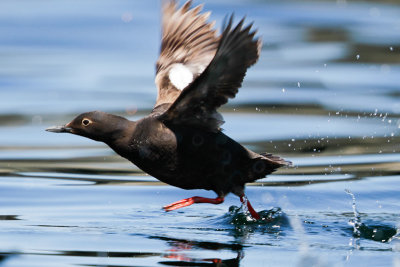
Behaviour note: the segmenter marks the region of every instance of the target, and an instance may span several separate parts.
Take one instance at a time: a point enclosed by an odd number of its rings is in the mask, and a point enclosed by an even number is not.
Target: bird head
[[[46,131],[57,133],[69,133],[82,136],[89,138],[93,140],[100,141],[107,143],[115,138],[115,134],[126,128],[129,123],[129,120],[119,116],[114,115],[99,111],[93,111],[80,114],[70,122],[64,125],[60,126],[55,126],[47,128]]]

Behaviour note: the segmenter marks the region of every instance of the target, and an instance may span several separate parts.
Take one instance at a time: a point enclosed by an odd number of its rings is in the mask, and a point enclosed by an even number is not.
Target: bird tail
[[[291,161],[288,161],[278,156],[274,155],[270,153],[262,152],[264,153],[260,153],[260,155],[275,163],[279,165],[279,167],[287,166],[291,166],[293,165]]]
[[[248,167],[249,172],[247,176],[246,183],[248,182],[252,182],[258,179],[264,178],[267,175],[277,170],[278,168],[286,166],[292,166],[292,162],[285,160],[282,158],[278,156],[273,155],[269,153],[263,153],[259,154],[255,154],[258,155],[252,159],[249,168]]]

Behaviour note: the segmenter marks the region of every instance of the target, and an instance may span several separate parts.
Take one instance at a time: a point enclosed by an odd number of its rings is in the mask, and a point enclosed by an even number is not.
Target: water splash
[[[243,198],[243,200],[242,204],[240,208],[245,216],[247,221],[252,222],[250,221],[255,221],[257,220],[253,218],[250,213],[249,209],[247,205],[248,201],[248,199],[245,195],[241,197]]]
[[[209,221],[219,227],[223,225],[235,239],[235,241],[241,244],[246,242],[250,237],[256,234],[267,234],[277,238],[286,235],[286,230],[291,228],[288,217],[286,215],[279,207],[271,208],[273,209],[259,211],[260,219],[258,220],[248,219],[248,215],[244,214],[242,207],[230,206],[229,211],[223,216]]]
[[[258,220],[254,220],[246,209],[248,207],[243,207],[243,204],[242,207],[232,206],[229,209],[229,213],[225,216],[229,221],[229,223],[236,226],[249,225],[268,225],[276,229],[280,228],[281,224],[289,225],[288,219],[285,214],[280,207],[275,207],[269,210],[259,211],[260,219]]]
[[[361,222],[360,215],[356,207],[356,199],[354,195],[349,189],[345,189],[345,192],[352,197],[352,207],[354,215],[354,218],[350,220],[349,221],[349,225],[353,226],[353,235],[356,237],[360,237],[361,235],[360,230]]]
[[[381,242],[385,243],[386,242],[390,242],[398,233],[398,229],[395,227],[381,223],[371,222],[362,222],[360,215],[356,207],[356,199],[353,193],[348,189],[344,191],[352,197],[352,206],[354,215],[353,219],[349,220],[349,225],[353,226],[353,235],[356,239],[354,244],[353,239],[351,244],[355,245],[358,249],[360,247],[359,238],[363,238]]]

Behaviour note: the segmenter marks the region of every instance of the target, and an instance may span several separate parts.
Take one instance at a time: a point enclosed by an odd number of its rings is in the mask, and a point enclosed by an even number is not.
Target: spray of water
[[[247,205],[248,201],[247,197],[245,195],[241,198],[243,198],[243,200],[241,208],[242,212],[245,214],[246,218],[246,220],[250,222],[251,221],[256,221],[251,215],[249,211],[249,209]]]
[[[353,232],[356,237],[360,237],[361,233],[360,231],[361,221],[359,213],[356,207],[356,200],[354,195],[349,189],[345,189],[345,192],[352,197],[352,205],[354,216],[354,218],[350,220],[349,219],[349,224],[353,226]]]
[[[356,207],[356,200],[354,194],[349,190],[347,189],[344,191],[352,197],[352,206],[354,215],[353,219],[349,220],[349,225],[353,226],[353,235],[354,239],[351,243],[357,250],[360,246],[359,242],[360,238],[363,238],[381,242],[390,242],[394,238],[395,238],[398,233],[398,229],[390,225],[387,225],[382,222],[377,223],[373,223],[368,222],[368,224],[362,222],[358,211]]]

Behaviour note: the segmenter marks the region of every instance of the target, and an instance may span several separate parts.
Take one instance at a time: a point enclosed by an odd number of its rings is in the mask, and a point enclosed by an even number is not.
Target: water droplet
[[[300,82],[297,82],[297,85],[300,89],[301,85]]]
[[[352,206],[353,210],[354,218],[349,221],[349,224],[353,226],[353,231],[354,235],[359,237],[361,233],[359,229],[361,225],[361,221],[359,213],[357,210],[356,205],[356,200],[354,195],[349,189],[345,189],[345,192],[351,196],[352,198]]]
[[[358,53],[356,56],[357,61],[360,57],[360,55]]]
[[[393,51],[393,47],[391,47],[393,46],[389,47],[390,51]]]
[[[282,88],[282,92],[285,93],[286,89],[285,91],[285,88]]]

